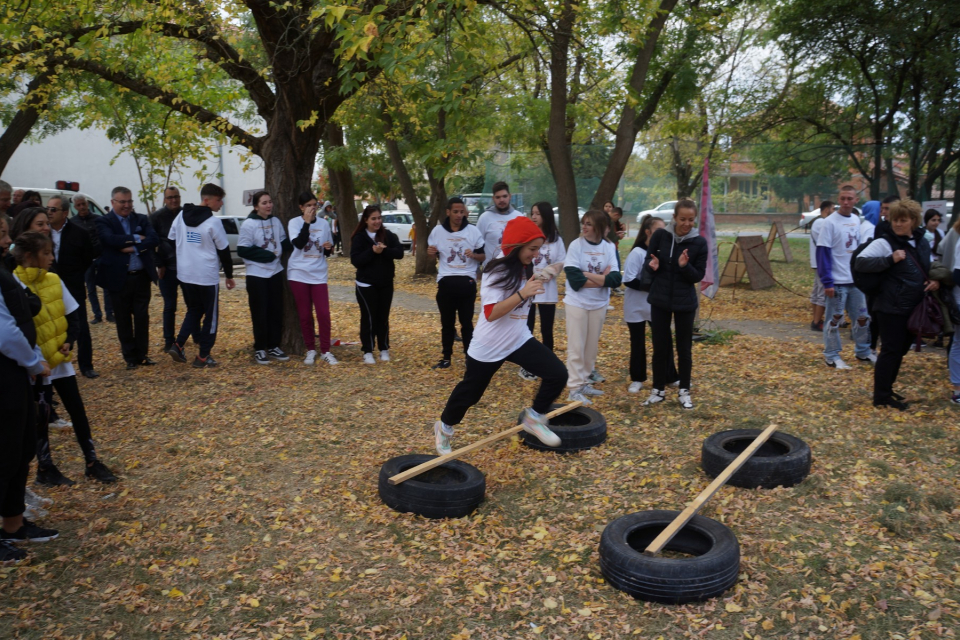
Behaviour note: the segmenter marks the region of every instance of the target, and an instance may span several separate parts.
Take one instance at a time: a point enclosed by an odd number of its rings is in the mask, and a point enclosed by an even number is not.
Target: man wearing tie
[[[147,356],[149,345],[149,305],[151,293],[150,283],[158,281],[153,259],[153,251],[158,245],[158,238],[146,215],[134,213],[132,193],[127,187],[114,187],[111,196],[112,212],[95,220],[102,248],[102,252],[97,277],[97,284],[110,292],[116,319],[117,332],[127,369],[134,369],[140,365],[157,364]]]

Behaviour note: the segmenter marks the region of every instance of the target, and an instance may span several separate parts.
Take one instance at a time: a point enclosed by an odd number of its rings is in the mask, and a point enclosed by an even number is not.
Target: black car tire
[[[396,485],[391,485],[387,480],[393,476],[437,457],[433,455],[412,454],[395,457],[384,463],[380,470],[378,484],[379,495],[386,505],[399,512],[410,512],[429,518],[458,518],[472,513],[485,498],[485,476],[479,469],[459,460],[450,461]]]
[[[534,449],[562,453],[570,453],[593,448],[603,443],[607,437],[607,424],[604,417],[596,410],[582,406],[552,418],[549,423],[550,428],[561,440],[561,444],[557,447],[550,447],[545,445],[534,436],[525,432],[520,432],[521,441],[527,446]],[[555,404],[550,407],[550,411],[564,406],[560,404]],[[522,412],[518,418],[518,425],[522,419]]]
[[[770,439],[759,448],[730,479],[728,484],[744,488],[773,488],[778,486],[791,487],[803,481],[810,472],[812,457],[810,447],[800,439],[782,432],[774,432]],[[704,471],[713,478],[719,475],[762,431],[757,429],[737,429],[722,432],[709,436],[702,444],[701,464]]]
[[[645,548],[678,515],[678,511],[657,510],[630,514],[613,521],[604,530],[601,536],[599,551],[601,573],[611,586],[641,600],[669,604],[680,604],[700,601],[720,596],[736,583],[739,574],[740,550],[737,538],[728,527],[712,519],[696,515],[681,529],[664,550],[668,555],[661,554],[654,557],[643,555]],[[676,551],[692,557],[674,558]]]

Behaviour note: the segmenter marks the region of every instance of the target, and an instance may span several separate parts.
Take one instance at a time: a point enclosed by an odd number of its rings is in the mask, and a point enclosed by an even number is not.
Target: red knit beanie
[[[518,217],[509,221],[504,229],[501,244],[501,250],[504,256],[509,255],[512,250],[538,238],[545,238],[544,234],[541,230],[533,221],[526,217]]]

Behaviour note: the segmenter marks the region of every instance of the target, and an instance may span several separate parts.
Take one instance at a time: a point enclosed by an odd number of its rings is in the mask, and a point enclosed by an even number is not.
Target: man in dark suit
[[[109,291],[114,308],[118,336],[128,369],[133,369],[140,365],[153,365],[157,363],[147,356],[149,345],[149,305],[151,293],[150,283],[158,281],[153,259],[154,250],[158,245],[158,238],[146,215],[134,213],[132,191],[125,187],[114,187],[111,196],[112,212],[95,220],[102,249],[96,283]]]
[[[168,236],[172,225],[181,210],[181,196],[177,188],[172,186],[164,189],[164,206],[150,215],[150,221],[159,239],[159,245],[156,252],[155,263],[158,271],[159,281],[158,285],[163,299],[163,322],[164,352],[168,351],[175,340],[175,320],[178,298],[178,287],[183,290],[183,285],[177,279],[176,245]]]
[[[92,264],[98,253],[90,234],[82,225],[73,220],[68,219],[70,208],[69,200],[65,197],[54,195],[48,199],[47,207],[50,221],[56,264],[56,272],[69,292],[80,305],[79,328],[77,339],[77,359],[81,374],[88,378],[98,378],[92,362],[92,344],[86,308],[85,274]]]

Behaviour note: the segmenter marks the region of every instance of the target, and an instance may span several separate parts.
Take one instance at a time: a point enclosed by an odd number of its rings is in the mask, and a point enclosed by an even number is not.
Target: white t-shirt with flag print
[[[313,285],[327,283],[328,271],[327,259],[324,253],[324,243],[333,242],[332,232],[326,220],[318,217],[310,226],[308,243],[302,249],[294,248],[287,265],[287,280]],[[301,215],[288,221],[288,237],[292,241],[298,237],[305,223]]]
[[[467,352],[470,357],[481,362],[497,362],[503,360],[533,337],[527,325],[527,319],[532,302],[530,298],[519,304],[508,313],[492,322],[487,319],[486,308],[490,305],[495,305],[516,293],[516,288],[508,290],[492,284],[502,274],[498,272],[485,274],[481,281],[480,297],[481,301],[481,313]]]
[[[229,242],[221,220],[215,216],[211,216],[195,227],[186,226],[182,212],[177,215],[167,237],[175,242],[177,262],[177,277],[180,282],[203,286],[219,285],[220,260],[217,252],[229,248]]]
[[[438,270],[437,281],[447,276],[468,276],[472,278],[476,278],[476,269],[480,263],[476,260],[465,255],[466,250],[476,251],[482,250],[484,246],[483,236],[475,225],[467,224],[455,232],[451,232],[438,223],[431,232],[428,238],[428,246],[435,246],[438,250]]]
[[[556,241],[548,243],[545,242],[541,247],[538,255],[533,261],[534,276],[550,265],[564,262],[566,255],[566,251],[562,238],[558,237]],[[559,298],[558,291],[557,278],[555,277],[544,283],[544,292],[534,297],[534,303],[541,304],[556,304]]]

